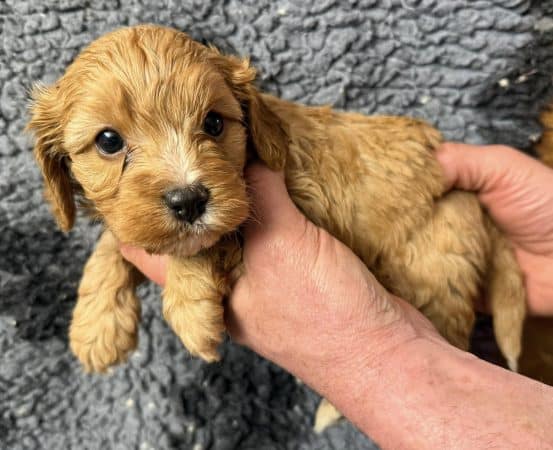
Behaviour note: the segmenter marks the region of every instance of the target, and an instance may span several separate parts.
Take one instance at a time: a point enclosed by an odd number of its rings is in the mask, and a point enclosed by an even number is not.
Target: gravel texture
[[[151,286],[142,287],[143,313],[139,349],[126,364],[106,376],[84,375],[67,348],[67,327],[81,270],[100,230],[82,218],[67,236],[58,231],[41,196],[41,178],[32,158],[30,139],[24,132],[28,88],[36,81],[53,82],[82,47],[103,32],[125,25],[152,22],[174,26],[230,52],[250,56],[261,72],[260,85],[286,98],[312,104],[330,103],[338,107],[370,113],[408,114],[423,117],[439,127],[447,138],[479,143],[501,142],[527,149],[540,132],[536,119],[539,108],[551,93],[553,1],[509,0],[393,0],[227,1],[217,0],[0,0],[0,448],[14,449],[322,449],[369,449],[377,447],[346,421],[318,436],[311,431],[312,418],[319,397],[291,376],[237,345],[225,344],[223,362],[211,366],[190,358],[161,318],[158,290]]]

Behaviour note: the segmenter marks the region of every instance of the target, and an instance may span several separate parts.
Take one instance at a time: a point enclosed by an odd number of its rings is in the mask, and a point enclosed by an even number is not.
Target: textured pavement
[[[211,366],[190,358],[161,318],[159,291],[150,285],[142,287],[143,311],[139,348],[128,363],[107,376],[85,375],[67,348],[67,326],[82,268],[100,230],[83,218],[67,236],[58,231],[42,198],[40,176],[32,158],[30,140],[24,132],[28,88],[36,81],[53,82],[82,47],[104,32],[125,25],[152,22],[173,26],[235,54],[250,55],[261,72],[261,86],[288,99],[314,104],[330,103],[338,107],[370,113],[407,114],[422,117],[439,127],[447,138],[477,143],[500,142],[527,149],[540,132],[536,119],[539,108],[550,94],[553,69],[553,1],[492,0],[385,0],[239,1],[69,0],[0,0],[0,448],[14,449],[370,449],[376,446],[345,421],[318,436],[311,433],[312,418],[319,397],[291,376],[239,346],[226,343],[222,362]]]

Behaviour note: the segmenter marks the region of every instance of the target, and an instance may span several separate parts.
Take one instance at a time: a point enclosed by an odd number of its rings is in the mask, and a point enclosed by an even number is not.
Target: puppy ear
[[[63,103],[59,100],[56,87],[48,88],[37,86],[32,91],[31,119],[26,129],[34,132],[35,138],[34,155],[43,174],[45,186],[45,196],[52,206],[53,212],[60,228],[64,231],[69,231],[74,224],[76,207],[74,202],[72,185],[66,161],[66,157],[62,147],[62,131]]]
[[[271,110],[261,94],[253,83],[256,77],[256,71],[250,65],[248,60],[243,60],[230,56],[224,57],[229,82],[236,96],[243,106],[245,119],[248,129],[248,135],[249,143],[260,158],[273,170],[281,170],[285,167],[287,149],[289,140],[283,124],[275,112]]]

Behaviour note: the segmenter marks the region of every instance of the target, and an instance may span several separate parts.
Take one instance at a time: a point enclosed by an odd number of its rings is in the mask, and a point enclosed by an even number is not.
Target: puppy
[[[525,311],[524,281],[510,246],[471,193],[456,191],[445,193],[434,150],[441,140],[440,134],[421,120],[402,117],[373,117],[296,104],[260,93],[254,85],[255,71],[248,62],[201,45],[180,31],[148,25],[115,31],[96,40],[78,56],[55,86],[36,88],[29,127],[37,137],[34,152],[44,176],[46,193],[61,228],[67,232],[74,223],[77,197],[92,217],[103,220],[105,230],[85,267],[70,329],[70,347],[87,370],[102,372],[111,365],[124,361],[136,345],[140,307],[134,292],[143,277],[118,253],[119,242],[170,255],[163,301],[163,315],[191,354],[214,362],[224,331],[222,299],[228,294],[232,278],[240,272],[241,251],[236,232],[250,212],[243,168],[250,158],[259,158],[274,170],[284,170],[290,196],[307,217],[349,246],[387,289],[418,307],[449,342],[466,351],[475,319],[474,301],[485,288],[491,304],[497,341],[511,368],[516,371]]]

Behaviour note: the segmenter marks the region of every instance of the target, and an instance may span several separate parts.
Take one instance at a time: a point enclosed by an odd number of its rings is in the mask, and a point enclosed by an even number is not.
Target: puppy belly
[[[379,280],[388,290],[410,302],[424,314],[450,343],[467,351],[469,344],[469,339],[474,323],[474,302],[486,272],[487,256],[490,250],[490,244],[480,207],[474,195],[461,192],[452,192],[437,202],[434,215],[428,223],[415,230],[411,230],[410,238],[404,242],[383,252],[372,269]]]

